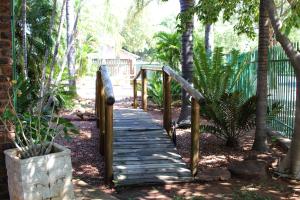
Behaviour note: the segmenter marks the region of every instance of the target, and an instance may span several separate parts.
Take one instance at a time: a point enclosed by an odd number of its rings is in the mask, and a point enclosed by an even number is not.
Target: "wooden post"
[[[141,74],[142,72],[141,76],[142,74],[142,109],[145,111],[147,111],[147,71],[144,69],[142,69]]]
[[[113,162],[113,105],[106,105],[105,110],[105,115],[106,119],[105,124],[105,183],[107,184],[111,184],[113,179],[113,166],[112,168]]]
[[[191,128],[191,168],[192,176],[194,176],[197,174],[199,158],[199,149],[200,143],[199,145],[200,133],[200,106],[198,102],[193,98],[192,99],[192,106],[191,119],[192,121]]]
[[[137,81],[135,78],[133,81],[133,88],[134,92],[133,97],[134,98],[133,103],[133,108],[136,109],[137,107]]]
[[[99,85],[99,106],[98,106],[100,118],[99,116],[100,137],[100,154],[103,155],[104,155],[105,143],[105,109],[105,95],[103,83],[101,76],[101,72],[100,74]]]
[[[96,75],[95,92],[95,106],[96,122],[97,128],[99,128],[99,117],[100,119],[99,112],[99,99],[100,101],[99,94],[100,94],[99,89],[99,78],[98,73],[99,73],[101,72],[97,71]]]
[[[167,73],[163,72],[163,86],[164,102],[163,117],[163,121],[164,127],[170,137],[172,137],[171,130],[172,117],[171,114],[171,103],[172,99],[171,92],[171,78]]]

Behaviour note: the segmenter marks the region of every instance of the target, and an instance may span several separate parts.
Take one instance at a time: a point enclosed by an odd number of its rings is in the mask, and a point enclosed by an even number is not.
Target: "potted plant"
[[[54,93],[45,95],[43,98],[38,98],[37,91],[35,87],[31,85],[29,81],[23,79],[18,82],[11,82],[11,86],[15,84],[14,91],[19,106],[14,105],[12,97],[8,95],[10,98],[0,119],[7,131],[13,130],[14,136],[12,140],[16,147],[5,151],[6,166],[7,170],[10,198],[13,200],[17,199],[22,200],[62,199],[69,200],[75,199],[74,196],[72,182],[72,168],[70,154],[70,150],[54,142],[56,137],[62,134],[66,135],[71,132],[77,132],[75,127],[68,121],[59,117],[56,110],[57,106],[57,100]]]

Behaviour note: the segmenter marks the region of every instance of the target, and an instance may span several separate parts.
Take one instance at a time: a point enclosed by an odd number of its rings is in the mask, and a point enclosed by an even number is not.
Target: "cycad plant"
[[[256,102],[256,96],[252,96],[252,97],[248,99],[243,99],[241,92],[235,92],[231,93],[225,93],[221,96],[219,100],[211,101],[205,105],[206,107],[206,113],[208,118],[212,123],[208,125],[201,125],[204,131],[212,133],[226,142],[226,146],[233,147],[239,147],[239,138],[250,130],[255,126]]]
[[[204,96],[207,102],[219,100],[224,93],[228,92],[233,91],[235,85],[240,78],[242,73],[247,66],[246,64],[249,57],[240,58],[238,50],[232,50],[229,56],[226,57],[223,53],[223,47],[216,47],[213,52],[212,56],[207,56],[204,48],[201,44],[195,46],[195,53],[194,58],[195,64],[194,85]]]
[[[239,147],[239,141],[242,136],[251,130],[255,127],[256,109],[256,95],[249,98],[244,98],[241,92],[236,91],[232,93],[225,93],[221,96],[219,100],[209,102],[205,105],[206,107],[206,112],[207,116],[211,123],[208,125],[201,125],[203,131],[211,133],[215,135],[219,138],[225,141],[226,146],[233,147]],[[274,119],[278,115],[282,108],[282,104],[276,102],[268,107],[267,116],[267,121]]]

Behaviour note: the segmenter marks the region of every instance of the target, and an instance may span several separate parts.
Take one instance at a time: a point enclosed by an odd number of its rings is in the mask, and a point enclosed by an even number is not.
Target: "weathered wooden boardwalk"
[[[191,172],[180,156],[177,152],[176,148],[165,131],[165,129],[153,120],[148,113],[138,109],[118,109],[114,111],[114,121],[113,126],[114,130],[113,151],[113,178],[116,185],[154,184],[163,183],[187,182],[192,180]]]

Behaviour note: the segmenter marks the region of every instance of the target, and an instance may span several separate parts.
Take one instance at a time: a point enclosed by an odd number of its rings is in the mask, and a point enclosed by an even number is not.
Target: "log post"
[[[112,168],[113,162],[113,105],[106,105],[105,110],[105,115],[106,119],[105,124],[105,183],[107,184],[111,184],[113,179],[113,166]]]
[[[100,71],[97,71],[96,78],[95,89],[96,87],[95,94],[95,106],[96,122],[97,128],[99,129],[100,114],[98,113],[100,112],[99,107],[99,101],[100,99],[99,94],[100,94],[99,89],[99,79],[100,81],[99,75]]]
[[[144,69],[142,69],[141,71],[142,75],[141,73],[142,77],[142,109],[145,111],[147,111],[147,71]]]
[[[197,102],[193,97],[192,99],[192,103],[191,122],[192,120],[191,129],[191,168],[192,176],[194,176],[197,174],[199,158],[199,149],[200,143],[199,145],[200,135],[200,107],[199,102]]]
[[[163,72],[163,89],[164,101],[163,118],[163,124],[165,129],[170,137],[172,137],[171,130],[172,117],[171,114],[171,103],[172,99],[171,92],[171,78],[167,73]]]
[[[137,81],[135,78],[133,81],[133,91],[134,89],[133,93],[134,91],[133,98],[134,98],[133,101],[133,108],[136,109],[137,107]]]
[[[100,73],[99,86],[99,107],[98,105],[99,113],[100,117],[99,117],[100,141],[100,154],[103,155],[104,155],[105,143],[105,108],[105,93],[103,83],[101,76],[101,73],[99,72]]]

